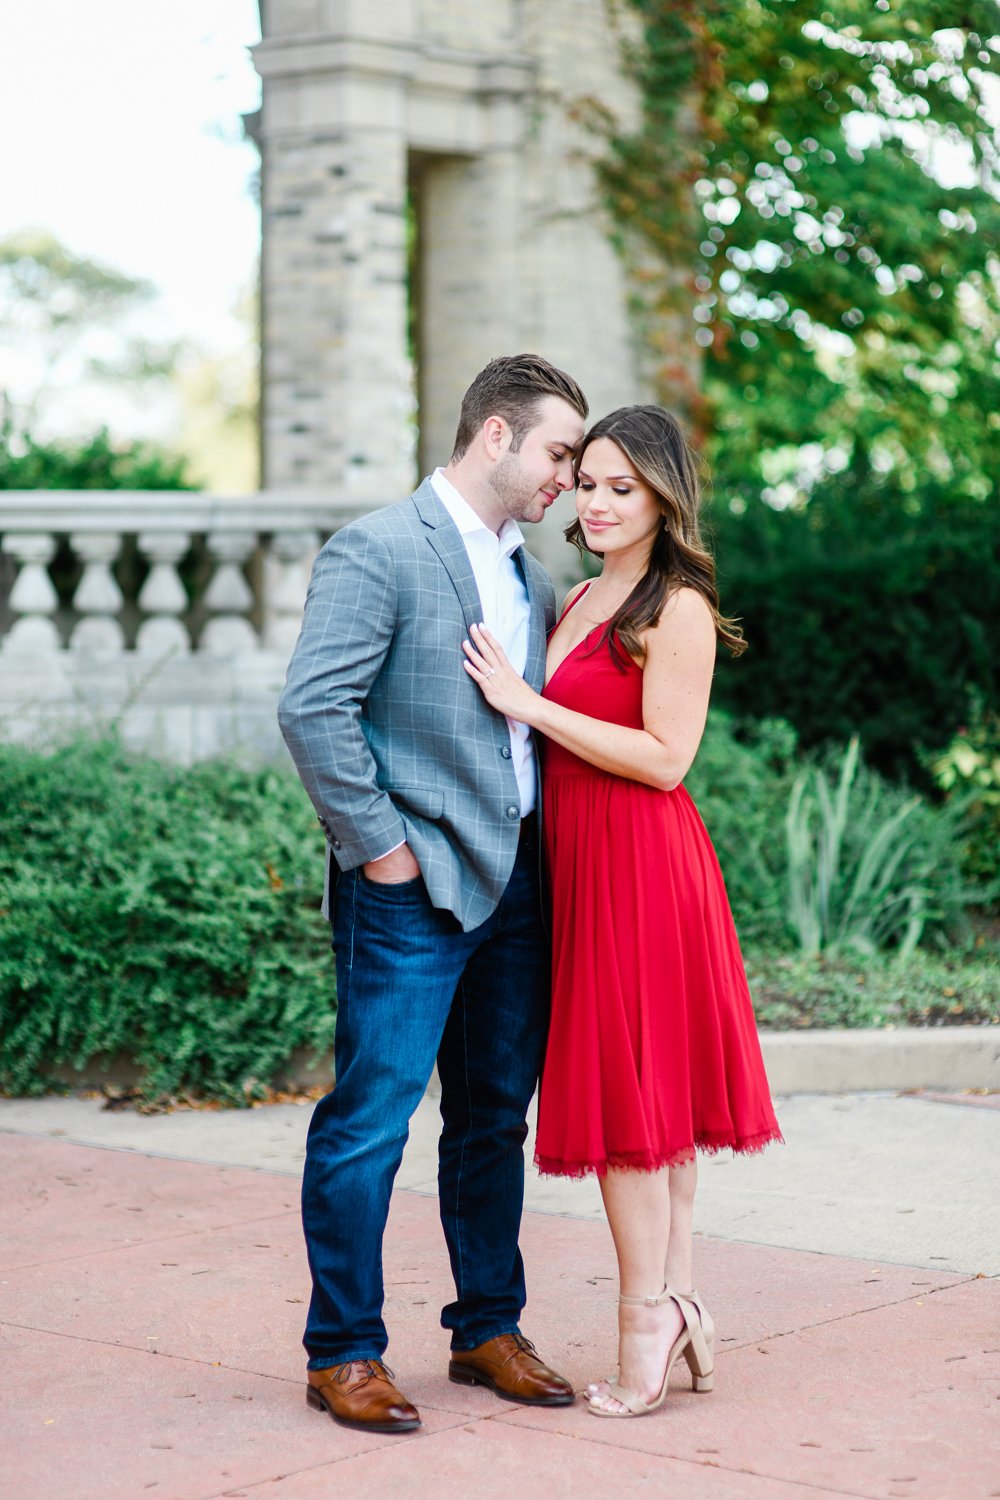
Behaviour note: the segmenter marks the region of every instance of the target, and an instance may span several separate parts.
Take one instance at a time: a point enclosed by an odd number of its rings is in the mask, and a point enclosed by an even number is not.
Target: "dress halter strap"
[[[566,616],[586,594],[594,581],[588,578],[583,586],[567,603],[556,622],[556,629]]]

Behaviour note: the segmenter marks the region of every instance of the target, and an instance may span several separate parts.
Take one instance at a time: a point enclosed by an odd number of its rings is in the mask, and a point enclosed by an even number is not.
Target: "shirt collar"
[[[478,515],[446,476],[443,469],[438,467],[429,478],[438,497],[444,505],[460,533],[464,536],[477,532],[482,532],[498,540],[499,550],[508,557],[524,543],[524,537],[515,521],[510,518],[506,519],[498,533],[494,533]]]

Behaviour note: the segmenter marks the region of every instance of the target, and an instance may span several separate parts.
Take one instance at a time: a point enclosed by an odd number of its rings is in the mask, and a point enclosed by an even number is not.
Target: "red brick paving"
[[[306,1279],[294,1178],[20,1137],[0,1137],[4,1195],[0,1285],[3,1368],[0,1491],[7,1500],[197,1500],[242,1495],[258,1500],[310,1500],[335,1496],[516,1495],[518,1500],[595,1500],[620,1494],[661,1494],[679,1500],[816,1500],[820,1494],[922,1500],[983,1500],[1000,1492],[1000,1284],[988,1279],[698,1238],[698,1281],[720,1329],[716,1392],[694,1397],[680,1372],[664,1410],[639,1421],[595,1421],[582,1406],[533,1412],[446,1381],[447,1337],[438,1325],[438,1308],[451,1294],[435,1199],[397,1192],[385,1248],[390,1355],[400,1385],[422,1410],[424,1432],[410,1437],[369,1437],[339,1427],[305,1406],[300,1346]],[[605,1226],[569,1217],[528,1214],[522,1232],[531,1299],[522,1325],[548,1359],[580,1386],[613,1364],[614,1262]]]

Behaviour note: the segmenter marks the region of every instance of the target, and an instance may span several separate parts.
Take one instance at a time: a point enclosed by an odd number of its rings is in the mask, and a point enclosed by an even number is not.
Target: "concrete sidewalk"
[[[1000,1494],[1000,1223],[997,1217],[1000,1112],[998,1096],[912,1097],[862,1096],[781,1099],[778,1113],[789,1144],[752,1161],[706,1160],[699,1195],[698,1283],[720,1326],[716,1393],[695,1398],[681,1376],[664,1410],[642,1421],[596,1422],[582,1407],[532,1412],[446,1381],[447,1339],[436,1323],[439,1306],[452,1295],[433,1191],[436,1102],[429,1098],[416,1117],[385,1246],[390,1360],[425,1421],[422,1435],[388,1438],[351,1433],[305,1407],[299,1343],[307,1280],[298,1219],[297,1182],[308,1107],[142,1117],[79,1100],[0,1101],[0,1149],[5,1187],[0,1278],[5,1373],[0,1491],[6,1500],[204,1500],[224,1496],[302,1500],[335,1494],[412,1497],[448,1490],[476,1500],[515,1487],[521,1500],[660,1492],[680,1500],[801,1500],[823,1492],[847,1496],[974,1500]],[[530,1179],[523,1236],[530,1300],[523,1327],[579,1387],[614,1364],[614,1257],[593,1185]]]

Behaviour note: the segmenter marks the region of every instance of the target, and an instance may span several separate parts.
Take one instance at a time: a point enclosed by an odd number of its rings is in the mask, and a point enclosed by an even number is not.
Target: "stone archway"
[[[263,270],[263,437],[265,486],[337,493],[375,506],[405,496],[417,477],[417,401],[423,467],[448,458],[460,396],[472,374],[496,353],[534,349],[570,369],[585,388],[595,414],[641,396],[622,265],[612,246],[582,132],[572,119],[571,101],[587,94],[612,100],[619,111],[634,106],[618,68],[619,46],[605,0],[379,0],[262,0],[262,40],[253,54],[263,82],[263,105],[253,128],[262,153]]]

